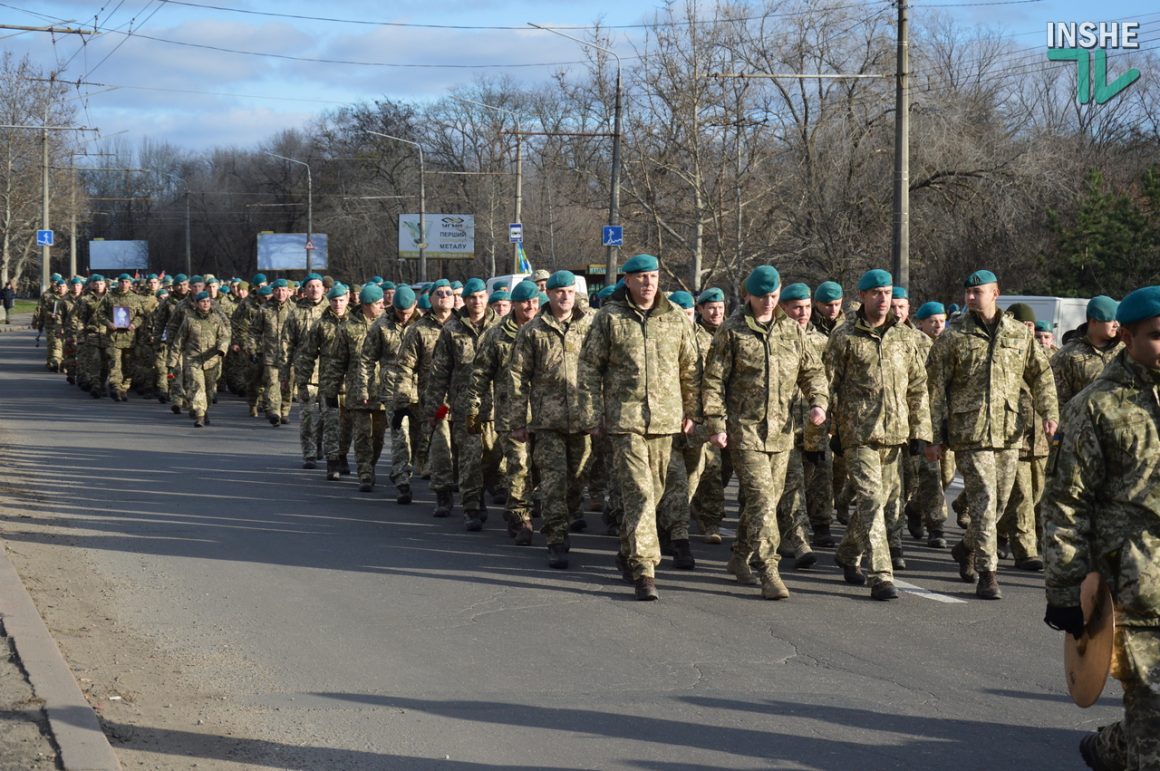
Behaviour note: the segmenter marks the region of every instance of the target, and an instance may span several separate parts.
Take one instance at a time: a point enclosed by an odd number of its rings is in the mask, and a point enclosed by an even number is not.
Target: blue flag
[[[519,258],[519,272],[524,273],[529,273],[533,272],[533,268],[525,252],[522,242],[518,242],[517,246]]]

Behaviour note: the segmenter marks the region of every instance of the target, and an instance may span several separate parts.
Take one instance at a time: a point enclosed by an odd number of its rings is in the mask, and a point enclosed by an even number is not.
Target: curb
[[[44,701],[44,709],[54,739],[60,751],[60,759],[66,771],[121,771],[121,766],[100,726],[97,716],[83,695],[60,651],[17,573],[0,544],[0,614],[7,634],[15,646],[21,663],[37,696]]]

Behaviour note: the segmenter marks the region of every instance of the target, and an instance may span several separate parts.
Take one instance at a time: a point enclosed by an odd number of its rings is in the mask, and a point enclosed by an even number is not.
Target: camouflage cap
[[[1031,306],[1025,303],[1015,303],[1008,307],[1007,313],[1018,321],[1026,323],[1027,322],[1034,323],[1037,321],[1035,313]]]
[[[532,273],[532,281],[537,282],[542,280],[545,281],[550,278],[550,272],[544,269],[538,269]]]

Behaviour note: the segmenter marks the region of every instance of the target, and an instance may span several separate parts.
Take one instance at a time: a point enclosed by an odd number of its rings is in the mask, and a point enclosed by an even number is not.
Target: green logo
[[[1048,59],[1052,61],[1075,61],[1077,74],[1077,102],[1084,106],[1094,100],[1097,105],[1102,105],[1118,95],[1138,80],[1142,73],[1132,67],[1109,83],[1107,68],[1107,49],[1138,49],[1138,22],[1048,22],[1047,27]]]

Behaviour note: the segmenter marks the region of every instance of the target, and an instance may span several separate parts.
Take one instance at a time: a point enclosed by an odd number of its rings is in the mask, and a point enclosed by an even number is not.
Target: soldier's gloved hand
[[[1082,608],[1078,606],[1062,607],[1056,607],[1049,604],[1046,609],[1044,621],[1051,628],[1069,633],[1078,640],[1083,635],[1085,627]]]
[[[804,460],[816,466],[821,465],[824,461],[825,454],[823,450],[803,450],[802,455]]]
[[[839,457],[844,454],[839,434],[834,434],[830,440],[829,445],[834,455]]]
[[[476,414],[468,414],[466,421],[466,427],[469,434],[477,435],[482,433],[482,425],[478,415]]]
[[[925,441],[918,439],[911,439],[908,444],[908,454],[911,456],[920,456],[924,454],[925,446]]]
[[[408,414],[407,408],[397,408],[393,411],[390,425],[391,425],[392,430],[400,430],[404,419]]]

